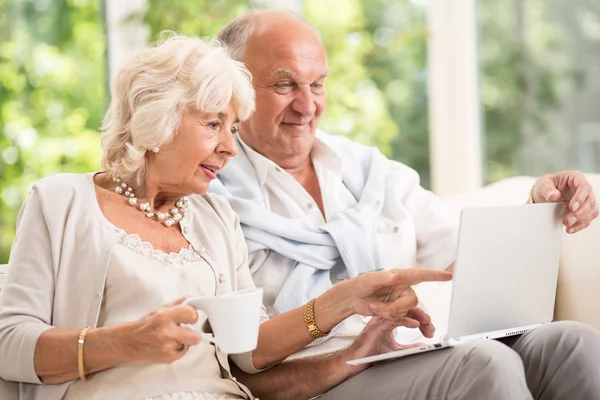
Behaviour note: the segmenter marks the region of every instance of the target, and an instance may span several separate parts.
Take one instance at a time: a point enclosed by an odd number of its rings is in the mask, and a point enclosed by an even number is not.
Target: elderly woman
[[[238,121],[248,118],[254,107],[254,94],[248,72],[242,64],[232,60],[219,44],[197,38],[172,36],[161,44],[141,51],[122,68],[113,88],[112,102],[103,122],[103,171],[83,175],[63,174],[42,179],[34,185],[20,213],[17,232],[10,259],[10,268],[0,300],[0,376],[5,380],[19,382],[21,399],[229,399],[252,398],[252,394],[231,375],[228,356],[184,324],[200,323],[196,310],[182,303],[184,295],[212,296],[254,287],[247,264],[247,250],[237,217],[223,198],[206,194],[210,182],[237,151],[233,137]],[[257,350],[230,357],[247,374],[271,366],[315,340],[306,326],[307,317],[325,332],[356,311],[369,316],[371,302],[397,300],[386,305],[393,323],[420,328],[429,337],[433,332],[427,315],[418,309],[410,285],[425,279],[449,279],[450,274],[437,271],[403,274],[392,272],[366,274],[359,286],[340,285],[313,301],[310,308],[300,308],[267,321],[264,311]],[[365,355],[356,349],[345,358]]]

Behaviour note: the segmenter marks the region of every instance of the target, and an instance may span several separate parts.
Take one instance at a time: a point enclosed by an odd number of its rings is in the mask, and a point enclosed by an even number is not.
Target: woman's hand
[[[194,324],[198,318],[197,312],[192,307],[182,304],[185,298],[181,298],[158,309],[148,314],[137,321],[125,325],[123,331],[125,347],[130,352],[131,360],[137,361],[142,360],[155,363],[171,363],[181,358],[186,352],[188,347],[199,344],[201,337],[199,333],[191,329],[182,326],[179,324]]]
[[[88,375],[128,363],[142,361],[157,363],[171,363],[181,358],[186,352],[187,346],[196,345],[200,342],[200,334],[190,329],[181,327],[181,323],[195,323],[198,317],[195,309],[181,303],[186,299],[182,298],[164,306],[134,322],[119,325],[91,329],[86,336],[84,347],[84,373]],[[78,355],[78,348],[77,344],[81,330],[53,328],[42,333],[37,342],[34,357],[34,365],[37,376],[46,384],[59,384],[76,379],[79,375],[77,359]]]
[[[411,286],[428,281],[449,281],[453,275],[449,272],[440,270],[418,269],[395,269],[387,271],[372,272],[364,274],[336,285],[340,301],[348,307],[350,314],[358,314],[366,316],[379,316],[396,324],[414,328],[429,324],[431,319],[420,309],[416,307],[419,299]],[[427,337],[430,328],[421,329]]]

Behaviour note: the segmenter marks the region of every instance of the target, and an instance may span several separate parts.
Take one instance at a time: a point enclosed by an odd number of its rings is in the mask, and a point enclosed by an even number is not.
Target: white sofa
[[[600,315],[597,311],[600,307],[600,249],[595,247],[600,245],[600,222],[596,221],[585,231],[572,235],[565,234],[562,252],[555,312],[555,320],[574,320],[584,322],[600,330]],[[530,177],[516,177],[503,180],[472,193],[454,197],[446,201],[453,206],[459,208],[473,206],[523,204],[527,198],[528,192],[535,179]],[[419,293],[438,326],[443,328],[447,321],[447,308],[451,285],[435,284],[419,288]],[[0,400],[17,399],[17,385],[0,380]],[[595,188],[596,197],[600,199],[600,174],[591,174],[587,177]],[[0,265],[0,291],[6,270],[7,265]]]

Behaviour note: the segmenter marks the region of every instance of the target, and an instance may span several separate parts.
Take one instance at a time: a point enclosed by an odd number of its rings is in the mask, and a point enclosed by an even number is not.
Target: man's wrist
[[[534,196],[534,194],[535,182],[531,187],[528,194],[527,203],[525,204],[535,204],[536,202]]]

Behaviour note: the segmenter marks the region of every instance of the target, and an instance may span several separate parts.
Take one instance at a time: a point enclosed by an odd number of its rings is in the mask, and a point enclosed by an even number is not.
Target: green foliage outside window
[[[0,237],[0,264],[7,261],[14,233],[18,211],[32,183],[42,177],[62,172],[87,172],[99,169],[100,151],[98,129],[109,96],[106,82],[105,41],[101,4],[95,0],[0,0]]]
[[[7,262],[19,208],[33,181],[60,172],[86,172],[99,169],[100,148],[98,128],[108,102],[107,65],[103,2],[99,0],[0,0],[0,263]],[[481,85],[486,183],[517,174],[537,174],[559,169],[577,167],[576,122],[598,122],[598,99],[600,95],[600,2],[589,0],[504,0],[497,2],[478,1],[479,46],[481,65]],[[328,54],[331,73],[327,81],[328,107],[320,127],[332,133],[343,134],[364,143],[379,146],[386,155],[409,165],[419,172],[424,186],[429,187],[427,83],[427,33],[425,0],[302,0],[304,17],[320,31]],[[148,10],[141,16],[149,27],[152,41],[164,29],[202,36],[213,36],[229,21],[257,4],[259,0],[148,0]]]

